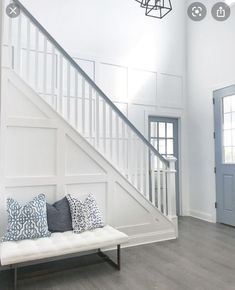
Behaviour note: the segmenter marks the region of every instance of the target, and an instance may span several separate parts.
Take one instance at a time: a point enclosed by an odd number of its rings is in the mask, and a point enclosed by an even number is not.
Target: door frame
[[[210,94],[209,92],[210,98],[211,106],[213,106],[212,111],[213,109],[212,115],[213,113],[212,117],[213,119],[211,120],[212,124],[211,138],[215,139],[213,137],[215,130],[215,121],[213,100],[214,96],[214,92],[222,88],[231,86],[235,84],[235,80],[232,79],[228,81],[217,82],[219,83],[212,84],[209,88]],[[211,217],[205,220],[207,220],[210,222],[216,223],[217,219],[217,212],[215,206],[212,206],[212,208]],[[215,199],[210,201],[215,204],[216,200],[217,202],[216,187],[216,177],[214,173],[213,185],[212,183],[213,189],[213,197]],[[215,145],[214,143],[213,150],[214,150],[213,155],[213,163],[215,168]],[[211,164],[210,166],[212,167],[211,170],[215,170],[214,169]],[[215,140],[212,141],[215,142]]]
[[[173,119],[177,121],[177,140],[178,162],[178,168],[176,168],[177,172],[177,189],[178,205],[177,204],[178,211],[178,215],[182,215],[182,184],[181,165],[181,120],[182,122],[181,117],[173,115],[170,116],[168,115],[152,113],[149,113],[146,117],[146,125],[147,123],[146,135],[149,142],[150,136],[150,118],[155,118],[169,120]]]
[[[219,209],[217,206],[218,202],[221,198],[218,191],[219,190],[219,186],[218,184],[219,180],[217,167],[218,163],[217,159],[220,157],[218,155],[219,153],[222,159],[222,152],[218,153],[218,150],[222,151],[222,146],[223,146],[222,142],[223,138],[222,129],[222,116],[223,112],[222,101],[223,98],[235,95],[235,93],[229,93],[222,97],[220,97],[216,96],[216,93],[221,90],[229,89],[233,87],[235,91],[235,80],[234,83],[226,83],[218,85],[214,88],[212,93],[213,99],[213,103],[214,133],[214,154],[215,174],[215,221],[219,223],[221,222],[219,217],[220,215]],[[216,101],[217,103],[219,98],[220,119],[216,118],[216,116],[218,113],[216,110]],[[220,133],[220,140],[216,135],[216,129],[219,128],[220,130],[219,135]],[[219,124],[217,123],[220,122]]]

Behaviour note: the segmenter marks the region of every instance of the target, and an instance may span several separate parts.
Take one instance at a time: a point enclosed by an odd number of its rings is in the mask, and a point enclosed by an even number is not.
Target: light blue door
[[[215,130],[215,141],[216,179],[216,192],[217,222],[235,226],[235,85],[215,91],[214,94],[214,108]]]
[[[179,163],[178,140],[178,119],[176,118],[149,116],[149,141],[164,157],[168,157],[173,156],[177,158],[176,167],[177,172],[176,175],[176,194],[177,212],[178,216],[180,214],[180,210],[179,189]]]

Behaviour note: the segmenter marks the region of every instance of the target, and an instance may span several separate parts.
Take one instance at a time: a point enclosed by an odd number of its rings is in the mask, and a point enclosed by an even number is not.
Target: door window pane
[[[159,137],[165,138],[166,137],[165,134],[165,123],[160,122],[159,125]]]
[[[173,155],[174,151],[173,153],[173,139],[169,139],[168,141],[167,139],[167,155]]]
[[[224,129],[231,129],[232,123],[232,114],[230,113],[225,113],[224,116]]]
[[[167,123],[167,138],[173,138],[173,123]]]
[[[153,147],[157,149],[158,151],[158,143],[156,139],[153,139],[152,142]]]
[[[224,130],[224,146],[228,147],[226,146],[232,146],[232,133],[231,135],[232,131],[230,130]]]
[[[151,125],[151,137],[157,137],[158,136],[157,129],[157,122],[152,122]]]
[[[164,154],[162,155],[166,154],[166,141],[164,140],[159,140],[159,150],[160,154]]]
[[[232,120],[232,124],[231,126],[234,130],[235,128],[235,113],[234,111],[231,115]]]
[[[223,131],[223,159],[225,163],[234,163],[235,161],[235,96],[229,96],[223,98],[223,127],[222,125]]]
[[[227,97],[223,98],[223,112],[226,113],[231,112],[231,97]]]
[[[235,96],[230,96],[231,100],[231,108],[232,112],[235,112]]]
[[[232,147],[224,147],[224,161],[225,163],[229,163],[233,162],[233,157],[232,155],[233,151]]]

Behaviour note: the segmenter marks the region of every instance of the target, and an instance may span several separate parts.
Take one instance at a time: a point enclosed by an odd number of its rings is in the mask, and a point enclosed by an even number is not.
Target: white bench
[[[65,258],[74,254],[94,250],[98,250],[98,254],[113,266],[119,270],[120,270],[120,254],[121,244],[128,242],[128,236],[108,225],[91,231],[87,231],[80,234],[75,234],[71,231],[62,233],[53,233],[50,237],[31,240],[13,241],[0,243],[0,257],[2,266],[10,266],[14,271],[14,289],[17,289],[17,268],[20,266],[25,266],[42,263],[48,261],[56,257],[59,259]],[[102,248],[112,247],[117,245],[117,262],[113,262],[110,258],[101,251]]]

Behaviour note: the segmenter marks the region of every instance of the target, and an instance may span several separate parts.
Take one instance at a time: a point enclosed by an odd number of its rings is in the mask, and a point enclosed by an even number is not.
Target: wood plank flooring
[[[52,269],[55,267],[59,270],[61,267],[68,266],[73,269],[62,271],[41,277],[27,279],[20,281],[19,290],[83,290],[230,290],[235,289],[235,228],[217,224],[212,224],[188,217],[184,217],[179,219],[179,231],[180,235],[178,240],[135,247],[122,250],[122,268],[121,273],[115,270],[107,264],[100,261],[98,257],[94,256],[85,257],[43,266]],[[10,272],[0,272],[0,290],[10,290],[10,283],[11,279]],[[29,273],[24,271],[24,275]]]

